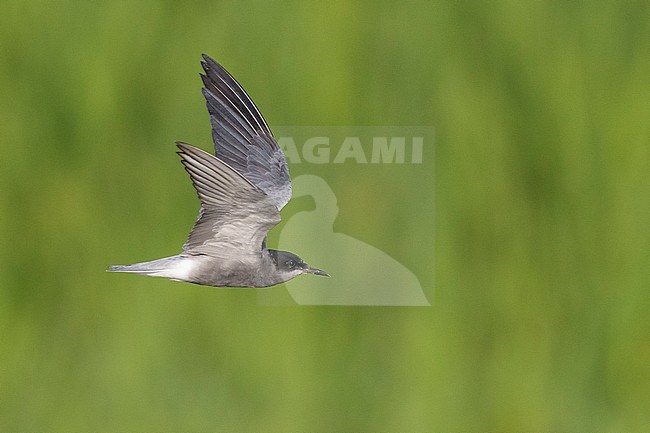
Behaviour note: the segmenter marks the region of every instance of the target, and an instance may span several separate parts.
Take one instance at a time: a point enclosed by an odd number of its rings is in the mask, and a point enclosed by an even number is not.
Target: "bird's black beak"
[[[329,277],[330,275],[326,272],[322,270],[315,268],[309,267],[309,266],[303,269],[304,274],[305,273],[307,273],[321,276],[325,276]]]

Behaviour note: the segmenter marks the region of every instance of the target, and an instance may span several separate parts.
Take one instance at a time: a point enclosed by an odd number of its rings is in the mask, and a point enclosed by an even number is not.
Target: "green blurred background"
[[[310,2],[90,2],[2,1],[0,9],[0,431],[649,431],[650,286],[650,3],[642,2]],[[174,151],[175,139],[211,148],[209,123],[200,91],[199,60],[204,51],[223,63],[249,91],[271,125],[430,125],[436,127],[436,146],[425,148],[423,165],[329,165],[316,168],[336,192],[340,211],[334,229],[388,252],[417,275],[433,307],[416,308],[260,306],[255,291],[221,290],[151,278],[104,273],[109,264],[134,262],[177,253],[196,217],[197,199]],[[292,166],[293,175],[315,172],[316,165]],[[298,201],[285,209],[285,219],[309,204]]]

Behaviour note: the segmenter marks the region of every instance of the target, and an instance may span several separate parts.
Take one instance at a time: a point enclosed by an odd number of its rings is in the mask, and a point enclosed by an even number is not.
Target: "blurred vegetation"
[[[650,431],[650,332],[650,231],[650,4],[646,2],[366,2],[159,2],[3,1],[0,5],[0,339],[0,431]],[[211,149],[209,122],[200,91],[200,54],[206,52],[225,65],[251,94],[271,125],[434,125],[437,145],[425,148],[423,165],[295,165],[293,175],[315,172],[326,178],[336,193],[340,211],[334,229],[391,253],[419,277],[433,308],[260,307],[255,291],[214,289],[150,278],[104,273],[110,263],[129,263],[177,253],[196,217],[197,199],[174,151],[175,139]],[[285,219],[306,205],[299,201],[285,208]]]

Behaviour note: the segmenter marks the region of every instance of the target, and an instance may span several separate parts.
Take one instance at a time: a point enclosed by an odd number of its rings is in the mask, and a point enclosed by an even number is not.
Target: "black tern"
[[[328,276],[326,272],[308,265],[295,254],[266,248],[266,237],[269,231],[281,221],[280,211],[291,198],[292,188],[286,159],[261,113],[239,83],[219,64],[204,53],[202,64],[205,73],[200,75],[204,85],[202,90],[210,117],[216,156],[188,144],[177,141],[181,160],[196,190],[201,204],[198,218],[180,254],[173,256],[136,264],[111,266],[108,271],[133,273],[167,278],[206,286],[263,288],[285,282],[301,274]]]

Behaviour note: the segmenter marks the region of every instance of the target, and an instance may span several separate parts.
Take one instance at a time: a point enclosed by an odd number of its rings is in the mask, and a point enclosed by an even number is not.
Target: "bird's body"
[[[183,254],[147,262],[124,266],[114,266],[110,271],[138,273],[151,276],[155,276],[207,286],[224,287],[244,287],[259,288],[266,287],[281,283],[301,273],[299,272],[289,278],[284,279],[282,275],[275,273],[276,267],[271,257],[271,253],[267,250],[258,256],[240,257],[233,259],[220,259],[207,255],[195,255]],[[251,272],[251,268],[257,270],[257,272]]]
[[[327,275],[324,271],[310,267],[292,253],[267,249],[265,240],[269,230],[280,222],[280,211],[291,198],[291,184],[285,157],[258,109],[243,89],[226,70],[204,54],[203,92],[210,115],[216,156],[184,143],[178,142],[179,154],[196,190],[201,203],[198,219],[190,234],[181,254],[156,260],[129,265],[111,266],[110,271],[135,273],[218,287],[266,287],[284,282],[303,273]]]

